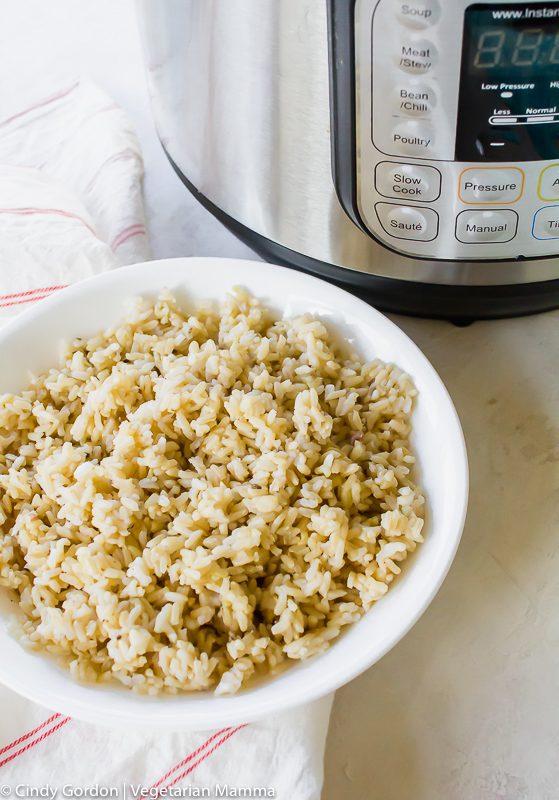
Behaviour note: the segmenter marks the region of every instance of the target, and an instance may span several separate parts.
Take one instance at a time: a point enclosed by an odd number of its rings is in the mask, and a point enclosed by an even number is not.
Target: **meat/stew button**
[[[523,170],[515,167],[505,168],[485,168],[469,168],[463,171],[460,177],[459,196],[462,201],[469,204],[514,203],[522,196],[524,178]]]
[[[375,207],[376,212],[383,229],[394,238],[421,241],[430,241],[436,238],[438,231],[438,214],[430,209],[379,202]]]

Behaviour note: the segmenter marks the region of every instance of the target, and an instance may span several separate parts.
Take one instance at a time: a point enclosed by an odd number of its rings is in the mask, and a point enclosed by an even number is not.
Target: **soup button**
[[[380,222],[384,230],[394,238],[418,241],[430,241],[436,238],[438,231],[438,214],[433,210],[426,208],[420,208],[412,206],[396,205],[381,202],[376,204],[375,209]]]
[[[385,197],[426,202],[434,201],[439,197],[441,188],[441,174],[436,168],[411,164],[405,164],[390,162],[380,162],[377,166],[375,172],[375,186],[378,192]]]

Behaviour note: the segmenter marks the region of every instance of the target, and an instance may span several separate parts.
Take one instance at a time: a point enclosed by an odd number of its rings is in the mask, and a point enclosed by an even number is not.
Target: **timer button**
[[[401,114],[412,117],[426,117],[432,112],[437,103],[437,97],[434,89],[424,84],[403,83],[395,87],[393,94],[395,109]]]
[[[510,241],[515,237],[518,224],[518,215],[515,211],[504,209],[503,210],[469,211],[463,211],[458,215],[456,223],[456,237],[459,241],[467,244],[486,243],[501,243]]]
[[[375,175],[375,186],[380,195],[391,198],[429,202],[436,200],[440,196],[441,182],[441,175],[439,171],[432,167],[409,164],[402,164],[391,162],[381,162],[376,166]]]
[[[407,156],[427,158],[434,153],[434,129],[430,124],[420,121],[406,121],[395,126],[391,136],[395,152]]]
[[[413,34],[404,40],[401,40],[395,52],[394,59],[397,66],[402,70],[408,73],[416,75],[421,75],[431,72],[436,65],[438,58],[438,53],[436,47],[431,41]]]
[[[460,177],[459,196],[462,201],[469,204],[475,204],[512,203],[517,201],[522,195],[524,179],[524,172],[518,168],[470,168],[463,171]]]
[[[538,195],[543,201],[552,200],[559,200],[559,164],[546,167],[541,173],[538,188]]]
[[[435,239],[438,233],[438,214],[433,210],[426,208],[420,208],[412,206],[396,205],[381,202],[376,204],[375,209],[380,222],[384,230],[391,236],[395,238],[426,242]]]
[[[423,29],[434,25],[439,21],[441,10],[440,3],[436,0],[412,0],[408,3],[396,2],[394,4],[395,15],[399,22],[408,27],[418,29]]]
[[[555,239],[559,238],[559,206],[549,206],[541,209],[535,214],[532,232],[534,238],[542,240],[549,239]]]

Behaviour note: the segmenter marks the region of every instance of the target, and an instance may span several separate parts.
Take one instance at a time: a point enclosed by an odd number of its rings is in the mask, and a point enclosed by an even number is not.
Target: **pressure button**
[[[435,239],[438,233],[438,214],[431,209],[418,207],[392,204],[380,202],[376,204],[375,209],[380,222],[384,230],[391,236],[395,238],[426,242]]]
[[[383,196],[396,199],[429,202],[436,200],[440,196],[441,184],[441,175],[439,171],[432,167],[390,162],[381,162],[376,166],[375,177],[375,185],[378,192]]]
[[[516,202],[522,194],[523,189],[524,173],[520,168],[470,168],[463,171],[460,177],[459,197],[462,201],[469,204],[499,204]]]

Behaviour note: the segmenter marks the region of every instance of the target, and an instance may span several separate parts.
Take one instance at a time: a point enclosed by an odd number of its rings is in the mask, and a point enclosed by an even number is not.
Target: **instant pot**
[[[235,234],[266,259],[318,274],[342,285],[386,310],[449,318],[485,318],[531,313],[559,306],[559,2],[431,0],[138,0],[138,15],[144,47],[153,112],[161,141],[173,166],[193,195]]]

